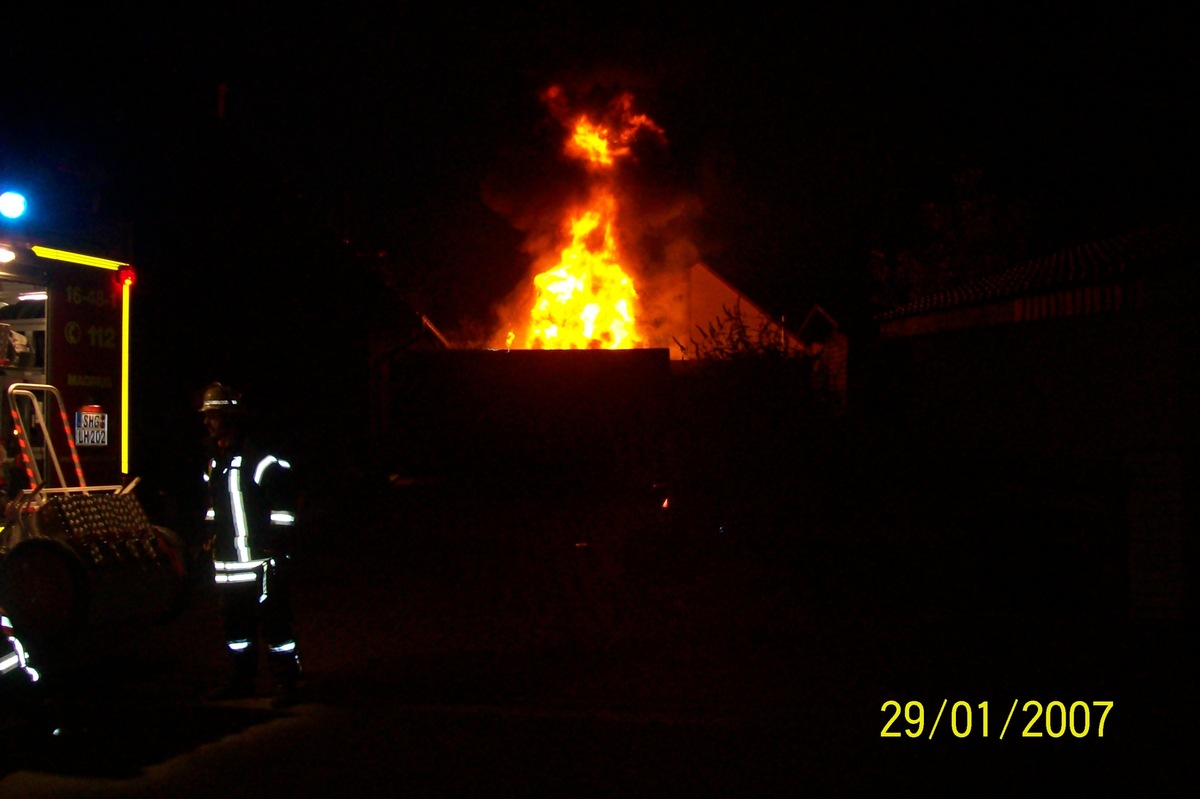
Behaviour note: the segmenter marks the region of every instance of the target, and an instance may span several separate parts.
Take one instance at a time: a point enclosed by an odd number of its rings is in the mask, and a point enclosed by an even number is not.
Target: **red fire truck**
[[[24,651],[59,651],[86,629],[164,617],[182,594],[185,549],[177,535],[150,522],[135,495],[137,480],[129,475],[129,321],[134,272],[127,263],[38,245],[0,242],[0,417],[4,514],[0,522],[0,619],[11,644],[11,655],[0,638],[0,677],[26,663]]]
[[[134,273],[130,264],[37,245],[13,246],[0,242],[0,390],[14,383],[49,384],[59,389],[66,405],[79,458],[89,479],[107,485],[121,482],[128,477],[128,377],[129,309]],[[11,435],[0,441],[6,448],[12,447]],[[40,451],[41,467],[46,469],[45,453]],[[6,422],[13,408],[3,407]]]

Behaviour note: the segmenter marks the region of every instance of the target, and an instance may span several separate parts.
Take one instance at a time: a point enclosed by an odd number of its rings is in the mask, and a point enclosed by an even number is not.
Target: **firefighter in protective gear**
[[[40,678],[38,672],[29,665],[27,655],[24,647],[13,631],[12,624],[2,607],[0,609],[0,635],[4,640],[4,644],[0,646],[0,677],[13,673],[20,674],[31,683],[36,683]]]
[[[38,671],[30,665],[26,649],[15,633],[12,624],[3,607],[0,607],[0,706],[6,718],[10,713],[20,716],[29,714],[26,719],[36,721],[42,717],[43,705],[46,699]]]
[[[248,437],[250,421],[239,392],[216,382],[207,388],[200,408],[213,450],[205,472],[209,501],[206,522],[225,640],[234,667],[229,681],[212,695],[215,700],[254,696],[261,644],[265,644],[267,664],[276,682],[275,707],[286,707],[294,702],[301,672],[289,595],[294,527],[296,523],[296,495],[288,462],[258,448]]]

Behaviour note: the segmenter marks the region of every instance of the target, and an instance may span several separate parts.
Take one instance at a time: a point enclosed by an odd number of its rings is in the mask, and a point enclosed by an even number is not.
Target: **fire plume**
[[[563,152],[570,157],[582,160],[593,182],[587,203],[568,212],[561,224],[564,245],[557,264],[533,277],[534,300],[523,332],[509,331],[505,346],[552,349],[619,349],[643,346],[644,337],[638,326],[639,297],[635,282],[623,264],[617,232],[618,204],[612,181],[613,172],[619,161],[630,157],[633,140],[643,131],[663,133],[646,115],[632,113],[632,97],[626,94],[616,98],[604,120],[595,120],[584,114],[573,119]],[[553,105],[562,101],[561,90],[550,89],[544,98]]]
[[[534,276],[535,300],[531,313],[527,345],[532,348],[564,349],[573,348],[631,348],[642,342],[634,318],[638,297],[633,281],[620,265],[613,228],[617,204],[611,194],[595,199],[588,208],[569,220],[571,243],[562,251],[559,265]]]

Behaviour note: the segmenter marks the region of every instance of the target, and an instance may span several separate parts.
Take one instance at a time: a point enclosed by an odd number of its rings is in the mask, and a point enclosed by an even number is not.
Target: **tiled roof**
[[[1038,295],[1074,288],[1119,282],[1160,268],[1189,253],[1196,254],[1200,243],[1200,226],[1195,218],[1185,222],[1140,229],[1124,235],[1064,249],[1023,263],[995,274],[976,279],[959,286],[925,295],[876,316],[877,322],[888,322],[908,317]]]

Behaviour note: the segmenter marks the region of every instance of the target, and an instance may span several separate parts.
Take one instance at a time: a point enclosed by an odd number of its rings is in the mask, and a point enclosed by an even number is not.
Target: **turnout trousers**
[[[251,686],[256,677],[262,650],[265,645],[267,665],[277,684],[287,688],[294,688],[301,674],[298,651],[293,630],[293,616],[290,600],[290,579],[285,556],[283,565],[272,558],[257,569],[257,580],[218,585],[218,600],[225,641],[233,664],[233,680]]]

